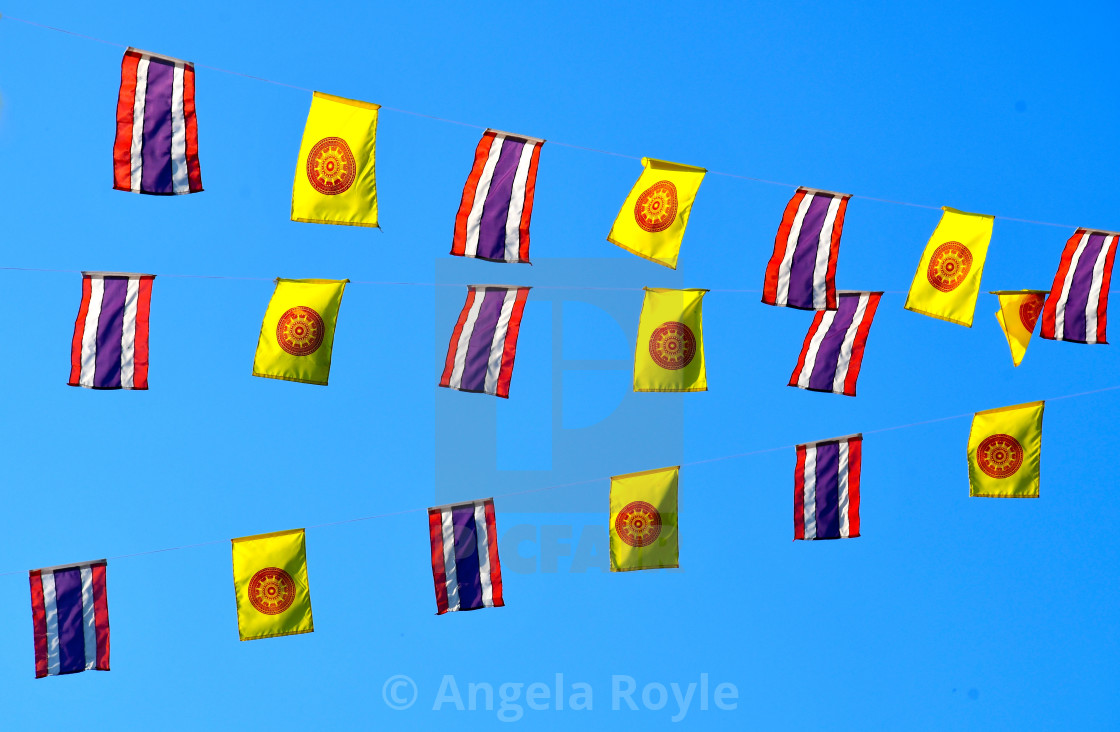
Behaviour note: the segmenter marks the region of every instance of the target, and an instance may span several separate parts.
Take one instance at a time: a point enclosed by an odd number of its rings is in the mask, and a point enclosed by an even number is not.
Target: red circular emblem
[[[1024,301],[1020,306],[1019,311],[1019,316],[1023,325],[1028,332],[1033,332],[1035,325],[1043,307],[1042,298],[1033,296]]]
[[[693,360],[696,350],[696,339],[690,328],[681,322],[670,321],[663,324],[655,329],[651,335],[648,346],[650,355],[654,362],[662,368],[669,370],[678,370],[685,367]]]
[[[306,169],[309,182],[315,190],[324,195],[336,195],[344,192],[350,188],[354,181],[356,173],[355,159],[347,143],[340,137],[326,137],[315,144],[307,156]]]
[[[971,252],[962,244],[958,242],[946,242],[936,248],[929,262],[927,270],[927,278],[931,285],[941,292],[950,292],[960,285],[970,270],[973,258]]]
[[[276,337],[279,345],[287,353],[296,356],[303,356],[310,355],[318,349],[322,342],[325,328],[323,321],[319,314],[311,308],[303,306],[296,306],[286,311],[279,319],[276,329]]]
[[[677,208],[677,193],[675,185],[670,181],[663,180],[654,184],[641,193],[636,202],[634,212],[636,222],[644,231],[655,233],[663,231],[669,227],[676,218]]]
[[[626,544],[636,547],[643,547],[652,544],[659,536],[662,524],[660,514],[653,505],[643,501],[633,501],[626,505],[617,515],[615,521],[615,530],[617,534]]]
[[[987,475],[994,478],[1000,479],[1009,477],[1018,471],[1022,464],[1024,453],[1022,446],[1015,438],[1005,434],[995,434],[984,439],[977,448],[977,463],[981,470]]]
[[[249,599],[253,607],[258,611],[267,615],[277,615],[284,612],[293,604],[295,597],[295,584],[290,574],[280,568],[268,567],[255,573],[249,582],[247,590]]]

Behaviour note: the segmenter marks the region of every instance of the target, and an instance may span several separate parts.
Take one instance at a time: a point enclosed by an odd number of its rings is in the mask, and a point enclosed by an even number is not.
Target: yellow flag
[[[232,539],[233,571],[240,640],[247,640],[314,632],[307,573],[304,529],[291,530]]]
[[[647,158],[641,158],[644,169],[622,207],[607,238],[611,242],[635,254],[674,269],[692,205],[707,169]]]
[[[379,105],[315,92],[305,127],[294,180],[291,217],[293,221],[372,227],[378,227],[378,218],[375,177],[375,142]]]
[[[678,567],[677,508],[677,497],[679,466],[612,477],[610,493],[610,539],[611,571],[622,571]]]
[[[277,278],[274,293],[264,316],[253,367],[253,375],[263,377],[323,385],[327,386],[338,312],[347,280],[330,280],[310,279],[296,280]]]
[[[634,392],[683,392],[707,390],[702,331],[702,298],[707,289],[694,289],[678,290],[647,287],[641,312],[634,364]]]
[[[968,445],[970,496],[997,497],[1039,497],[1041,439],[1044,401],[1030,403],[977,412],[973,419]]]
[[[1008,342],[1012,355],[1014,366],[1020,365],[1030,341],[1035,325],[1042,310],[1047,291],[1022,290],[1020,291],[994,291],[990,293],[999,296],[1000,309],[995,314]]]
[[[994,217],[963,212],[943,206],[944,212],[921,258],[904,307],[909,310],[962,325],[971,327],[985,259],[992,232]]]

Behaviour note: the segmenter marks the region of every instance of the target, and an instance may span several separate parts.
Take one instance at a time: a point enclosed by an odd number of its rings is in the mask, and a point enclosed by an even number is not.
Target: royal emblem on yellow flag
[[[702,289],[677,290],[646,287],[640,319],[634,365],[634,392],[664,392],[707,391],[702,333],[702,298],[708,290]]]
[[[1021,290],[1019,291],[994,291],[990,293],[998,296],[1000,308],[995,314],[1008,342],[1012,355],[1014,366],[1020,365],[1043,307],[1047,291],[1031,290]]]
[[[330,280],[310,279],[296,280],[277,278],[275,290],[264,317],[253,366],[253,375],[263,377],[323,385],[328,383],[337,317],[347,280]]]
[[[707,169],[647,158],[642,158],[643,171],[623,205],[607,238],[611,242],[635,254],[674,269],[692,205]]]
[[[304,529],[291,530],[232,539],[233,573],[240,640],[248,640],[314,632],[307,573]]]
[[[1044,402],[1039,401],[978,412],[974,415],[968,445],[970,496],[993,497],[1039,497],[1041,439]]]
[[[293,187],[291,220],[303,222],[378,227],[378,218],[375,177],[375,142],[379,105],[330,95],[315,91],[305,127]]]
[[[943,214],[921,258],[904,307],[909,310],[962,325],[971,327],[982,273],[992,232],[994,217],[963,212],[943,206]]]
[[[611,477],[610,500],[610,539],[611,571],[629,571],[633,570],[678,567],[677,508],[679,466]]]

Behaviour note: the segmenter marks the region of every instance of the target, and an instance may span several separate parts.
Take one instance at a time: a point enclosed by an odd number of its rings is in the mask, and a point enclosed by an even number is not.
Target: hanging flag
[[[702,299],[707,289],[690,289],[678,290],[646,287],[638,331],[634,367],[634,392],[687,392],[707,390],[702,327]]]
[[[1018,291],[993,291],[989,293],[999,296],[1000,310],[996,311],[995,315],[1004,333],[1010,347],[1014,366],[1020,365],[1030,341],[1035,326],[1043,307],[1046,291],[1030,290]]]
[[[775,242],[775,248],[766,270],[762,303],[811,310],[835,310],[837,306],[835,283],[835,270],[845,213],[850,195],[800,187],[785,209]]]
[[[171,195],[195,193],[203,191],[198,156],[198,139],[195,100],[195,75],[193,63],[129,47],[124,54],[116,115],[117,125],[114,147],[114,189],[156,195]]]
[[[154,275],[122,273],[83,272],[82,297],[72,340],[69,385],[97,389],[148,389],[149,347],[149,313]]]
[[[302,140],[293,187],[291,220],[301,222],[378,227],[378,218],[375,176],[375,143],[378,113],[380,105],[314,92]]]
[[[859,506],[862,434],[856,434],[796,446],[797,459],[795,470],[794,515],[794,540],[808,540],[852,538],[860,536]]]
[[[982,273],[993,228],[994,216],[969,213],[943,206],[943,214],[921,258],[904,307],[909,310],[965,326],[971,327]]]
[[[235,593],[240,641],[314,632],[307,570],[304,529],[297,529],[231,539]]]
[[[477,147],[473,167],[467,180],[455,222],[452,255],[478,258],[491,261],[529,263],[529,231],[540,151],[545,140],[487,129]]]
[[[78,564],[31,570],[29,574],[33,620],[36,678],[94,670],[109,671],[110,639],[106,587],[106,559]]]
[[[788,385],[808,390],[856,396],[856,385],[862,362],[867,338],[882,292],[864,292],[842,291],[838,293],[838,309],[817,312],[803,345],[797,364]]]
[[[1066,243],[1054,281],[1042,315],[1041,338],[1090,344],[1106,344],[1106,321],[1108,293],[1118,237],[1118,233],[1078,228]]]
[[[485,393],[508,399],[521,320],[530,288],[500,285],[470,285],[465,303],[453,330],[445,363],[439,386],[468,392]]]
[[[643,171],[624,203],[607,237],[610,242],[637,255],[674,269],[692,205],[707,169],[647,158],[642,158]]]
[[[437,507],[428,508],[432,567],[438,614],[449,612],[504,606],[493,499],[486,499]]]
[[[1039,497],[1041,439],[1044,401],[1023,404],[987,410],[975,413],[968,441],[968,457],[970,497]]]
[[[679,466],[611,477],[609,530],[610,537],[611,572],[678,567],[677,501]]]
[[[328,384],[337,318],[347,280],[297,279],[277,278],[274,292],[265,314],[254,360],[253,375],[263,377],[322,385]]]

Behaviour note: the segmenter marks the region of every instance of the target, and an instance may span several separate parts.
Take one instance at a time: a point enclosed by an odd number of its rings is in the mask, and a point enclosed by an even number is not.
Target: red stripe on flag
[[[794,517],[795,540],[804,539],[804,475],[806,451],[802,445],[796,448],[797,457],[795,469]]]
[[[850,396],[856,396],[856,385],[864,354],[867,336],[882,294],[877,293],[870,293],[868,297],[868,301],[864,315],[857,329],[844,387],[844,394]]]
[[[795,368],[788,385],[795,387],[798,385],[798,380],[801,373],[804,368],[808,352],[815,333],[821,325],[826,311],[817,311],[814,320],[806,337]]]
[[[1117,236],[1113,235],[1106,238],[1111,240],[1102,275],[1102,282],[1099,295],[1097,310],[1097,344],[1107,344],[1106,335],[1107,305],[1111,276],[1116,252]]]
[[[489,568],[492,590],[492,600],[495,607],[504,606],[501,572],[498,551],[498,542],[496,528],[495,510],[492,500],[486,500],[485,505],[485,512],[488,542]]]
[[[837,309],[838,305],[835,283],[836,264],[844,220],[849,199],[849,196],[842,196],[838,206],[830,241],[830,251],[826,275],[826,309]]]
[[[452,374],[454,369],[457,347],[466,321],[476,296],[476,290],[468,287],[468,297],[453,330],[445,363],[445,367],[439,385],[443,387],[449,387]]]
[[[848,441],[848,513],[849,537],[860,537],[860,519],[859,515],[860,501],[860,483],[861,461],[862,438],[853,438]]]
[[[465,251],[467,235],[467,221],[472,209],[479,181],[488,158],[491,147],[496,137],[492,131],[485,132],[476,149],[475,157],[471,172],[465,184],[459,209],[456,215],[451,255],[465,256]]]
[[[193,64],[184,64],[183,92],[184,96],[184,116],[186,127],[186,157],[188,172],[189,191],[193,193],[203,191],[198,154],[198,140],[195,95],[195,73]]]
[[[501,366],[496,387],[496,396],[507,398],[511,381],[520,324],[528,294],[530,288],[518,288],[514,305],[512,309],[505,339]]]
[[[766,269],[762,303],[775,305],[777,297],[777,289],[780,267],[785,255],[786,247],[796,214],[801,202],[805,198],[806,192],[799,190],[789,202],[784,211],[782,220],[775,240],[774,251]]]
[[[429,510],[429,524],[431,548],[431,559],[437,607],[437,614],[445,614],[448,610],[448,603],[444,559],[441,512],[437,510]]]
[[[1081,238],[1085,233],[1085,229],[1079,227],[1067,242],[1063,251],[1058,270],[1055,276],[1049,296],[1043,309],[1040,337],[1055,340],[1055,318],[1057,304],[1063,289],[1065,281],[1070,269],[1073,255]]]
[[[535,192],[535,185],[540,154],[543,143],[535,143],[527,176],[522,214],[520,223],[519,262],[529,262],[530,230],[530,222]]]
[[[134,376],[133,381],[135,389],[148,389],[149,351],[149,333],[150,305],[154,278],[150,276],[144,276],[139,279],[139,283],[134,353]]]
[[[72,340],[71,359],[71,372],[68,384],[72,386],[80,386],[82,352],[82,345],[86,319],[88,315],[91,298],[91,278],[87,275],[83,275],[82,290],[82,297]]]
[[[109,619],[107,605],[106,564],[91,565],[94,605],[96,647],[96,669],[106,671],[110,670],[110,636]]]
[[[40,570],[32,570],[29,574],[32,606],[36,678],[46,677],[48,673],[47,629],[45,603]]]
[[[131,191],[131,151],[133,132],[135,96],[137,79],[137,69],[140,58],[139,54],[127,51],[122,59],[121,80],[116,117],[117,123],[116,136],[114,144],[114,189],[127,191]]]

